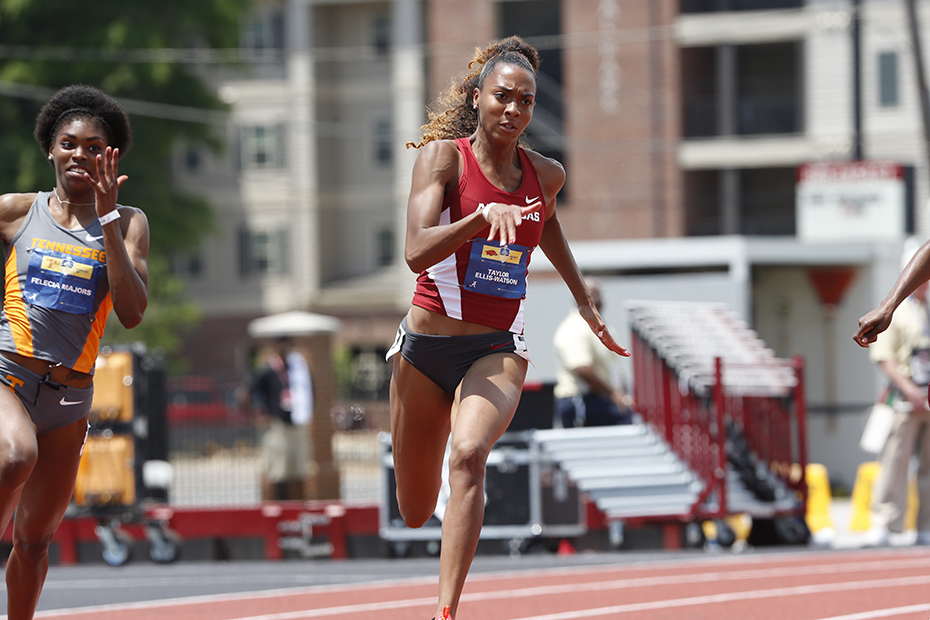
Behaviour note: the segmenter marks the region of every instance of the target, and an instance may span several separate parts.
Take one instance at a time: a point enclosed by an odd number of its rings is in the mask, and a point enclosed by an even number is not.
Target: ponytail
[[[520,66],[532,72],[535,78],[540,62],[537,51],[517,36],[512,36],[493,43],[484,50],[477,48],[474,57],[467,66],[471,70],[458,84],[454,78],[449,89],[441,95],[428,111],[429,121],[421,127],[422,137],[420,142],[407,142],[406,148],[419,148],[432,141],[459,138],[471,135],[478,127],[478,113],[473,106],[472,95],[475,89],[481,87],[485,79],[497,65],[502,64]]]

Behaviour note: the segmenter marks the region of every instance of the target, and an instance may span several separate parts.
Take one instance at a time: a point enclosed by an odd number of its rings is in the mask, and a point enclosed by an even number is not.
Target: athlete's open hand
[[[579,312],[605,347],[623,357],[630,357],[630,353],[615,341],[608,328],[597,311],[593,306],[583,306],[579,308]]]
[[[97,178],[92,177],[89,173],[85,172],[84,177],[94,190],[97,216],[100,217],[109,213],[116,209],[119,189],[128,176],[118,174],[119,149],[107,146],[104,153],[96,155],[96,164]]]
[[[513,244],[516,242],[516,230],[526,216],[541,210],[544,206],[540,199],[528,205],[524,206],[500,203],[491,203],[485,207],[484,215],[490,225],[491,230],[488,236],[489,241],[499,240],[501,246]]]

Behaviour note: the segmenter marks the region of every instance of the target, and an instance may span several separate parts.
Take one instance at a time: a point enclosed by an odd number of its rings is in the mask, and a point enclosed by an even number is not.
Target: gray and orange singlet
[[[86,228],[68,230],[55,221],[49,209],[49,192],[39,192],[27,214],[23,225],[12,241],[6,261],[4,280],[5,289],[3,310],[0,314],[0,351],[8,351],[62,365],[87,374],[93,374],[100,341],[112,305],[106,278],[106,257],[104,249],[102,227],[97,219]]]

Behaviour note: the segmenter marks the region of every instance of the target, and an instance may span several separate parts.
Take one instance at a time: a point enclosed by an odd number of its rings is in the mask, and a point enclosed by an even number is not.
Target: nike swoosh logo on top
[[[537,197],[531,198],[527,197],[525,198],[526,202],[527,205],[531,204],[535,202],[539,199],[538,195]]]
[[[494,350],[500,349],[507,346],[512,343],[507,342],[495,345],[491,345],[491,349]]]
[[[85,237],[86,241],[90,242],[97,241],[103,239],[103,235],[99,236],[93,236],[88,233]]]
[[[86,398],[85,400],[77,401],[70,401],[66,400],[66,397],[62,397],[61,401],[60,399],[60,404],[65,406],[81,404],[81,403],[85,402]]]

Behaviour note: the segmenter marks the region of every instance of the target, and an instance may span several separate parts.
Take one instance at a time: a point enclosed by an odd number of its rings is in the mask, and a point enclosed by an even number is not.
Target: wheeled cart
[[[163,442],[164,415],[163,394],[164,373],[139,347],[116,351],[105,347],[98,358],[95,371],[95,388],[88,435],[84,448],[75,485],[71,514],[91,516],[99,520],[95,532],[102,547],[102,560],[113,566],[123,565],[131,559],[133,544],[132,536],[120,526],[126,523],[142,523],[149,543],[149,556],[154,562],[164,563],[174,561],[178,556],[180,545],[178,535],[166,528],[166,521],[146,518],[140,502],[150,493],[143,483],[142,469],[145,462],[161,455],[157,445]]]
[[[534,430],[507,433],[492,448],[487,463],[485,484],[486,506],[481,538],[508,541],[510,553],[518,554],[534,542],[578,537],[587,532],[582,496],[575,485],[555,462],[551,461],[533,439]],[[436,515],[422,528],[411,529],[402,522],[396,499],[396,485],[389,433],[381,433],[381,468],[385,476],[380,513],[380,537],[389,544],[394,555],[405,555],[411,541],[425,541],[429,543],[428,550],[438,551],[438,544],[441,539],[441,517],[449,491],[444,479]]]

